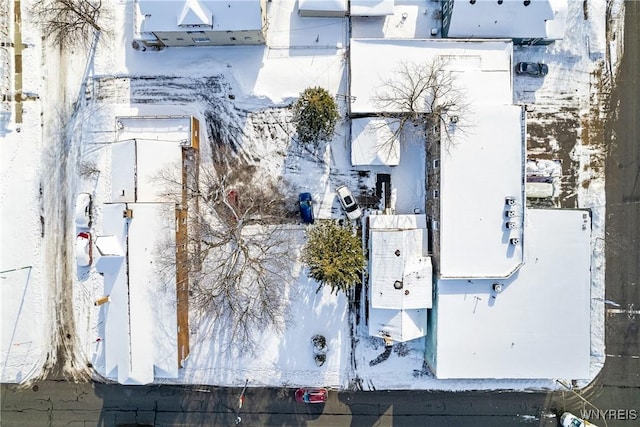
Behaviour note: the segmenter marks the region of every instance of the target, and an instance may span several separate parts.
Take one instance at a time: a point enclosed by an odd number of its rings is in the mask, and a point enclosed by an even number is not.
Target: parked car
[[[91,213],[92,201],[90,193],[79,193],[76,200],[75,214],[75,218],[76,226],[80,228],[90,228],[91,224]]]
[[[336,192],[341,204],[349,220],[354,220],[359,218],[362,216],[362,212],[357,203],[350,190],[344,185],[337,187]]]
[[[328,394],[327,390],[323,388],[298,388],[295,393],[295,400],[300,403],[309,403],[313,404],[322,403],[326,402]]]
[[[299,203],[300,215],[303,222],[309,224],[313,224],[314,222],[313,206],[313,202],[311,194],[307,192],[299,194]]]
[[[515,70],[517,74],[524,74],[537,77],[541,77],[547,75],[548,71],[548,65],[541,63],[521,62],[517,64]]]
[[[585,420],[581,419],[574,415],[568,412],[564,412],[560,418],[560,422],[563,427],[598,427],[593,424]]]
[[[81,267],[86,267],[91,265],[92,261],[92,238],[90,232],[81,232],[77,235],[76,242],[76,246],[75,248],[77,264]]]

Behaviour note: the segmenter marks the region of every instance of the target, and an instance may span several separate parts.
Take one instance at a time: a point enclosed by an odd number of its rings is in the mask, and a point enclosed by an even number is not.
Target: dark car
[[[532,76],[539,76],[541,77],[547,75],[548,71],[548,65],[541,63],[521,62],[516,65],[515,70],[517,74],[524,74]]]
[[[313,202],[311,194],[307,192],[299,194],[299,204],[300,214],[303,222],[309,224],[313,224],[314,222],[313,206]]]
[[[295,400],[300,403],[309,403],[313,404],[322,403],[326,402],[328,394],[327,390],[323,388],[298,388],[295,393]]]

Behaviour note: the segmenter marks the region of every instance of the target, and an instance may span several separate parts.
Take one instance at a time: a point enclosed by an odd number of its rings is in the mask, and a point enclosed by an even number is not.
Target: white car
[[[362,212],[357,203],[350,190],[344,185],[337,187],[336,192],[348,219],[353,220],[360,218],[362,216]]]
[[[92,240],[90,232],[80,232],[77,236],[75,249],[76,259],[78,266],[83,267],[87,267],[91,265],[92,261]]]
[[[77,228],[90,228],[91,224],[91,209],[92,201],[90,193],[80,193],[77,197],[76,201],[75,214],[75,220]]]
[[[585,420],[579,418],[572,414],[568,412],[564,412],[560,418],[560,422],[563,427],[598,427],[593,424]]]

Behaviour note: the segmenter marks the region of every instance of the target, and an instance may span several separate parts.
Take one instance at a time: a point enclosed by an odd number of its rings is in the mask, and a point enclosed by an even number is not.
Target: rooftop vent
[[[403,282],[401,281],[396,280],[393,285],[395,290],[396,289],[399,290],[403,288]]]

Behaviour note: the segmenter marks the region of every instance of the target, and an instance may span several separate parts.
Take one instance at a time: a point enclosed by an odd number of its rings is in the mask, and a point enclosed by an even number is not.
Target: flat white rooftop
[[[298,7],[302,16],[306,13],[312,13],[316,12],[320,14],[324,13],[337,13],[343,16],[346,14],[348,7],[347,0],[298,0]]]
[[[383,83],[390,80],[398,80],[398,68],[410,58],[412,63],[419,64],[426,63],[438,57],[446,61],[444,69],[454,77],[457,89],[467,95],[465,101],[471,104],[513,104],[512,85],[512,42],[508,40],[482,40],[466,41],[446,39],[415,39],[411,40],[393,39],[352,39],[350,47],[352,76],[351,81],[352,113],[365,113],[396,112],[383,108],[376,100],[376,95],[383,87]]]
[[[511,244],[510,238],[522,239],[524,199],[524,120],[521,107],[509,105],[474,106],[468,113],[466,129],[453,132],[452,142],[442,141],[440,171],[439,277],[444,278],[486,278],[507,277],[516,271],[523,261],[522,244]],[[507,205],[505,197],[513,197],[514,205]],[[507,223],[513,223],[516,228],[508,229]],[[509,211],[513,212],[513,217],[506,216]]]
[[[505,280],[438,280],[434,312],[436,341],[435,371],[437,378],[512,378],[535,379],[548,378],[585,379],[589,377],[590,352],[590,303],[591,221],[587,211],[571,210],[543,210],[529,209],[527,213],[525,249],[526,261],[518,273]],[[491,291],[494,283],[503,284],[503,290],[499,293]]]
[[[400,141],[395,134],[398,128],[398,124],[389,119],[379,117],[375,118],[368,117],[366,118],[357,118],[351,120],[351,163],[355,166],[371,165],[378,166],[397,166],[400,162]]]
[[[382,16],[393,15],[394,11],[395,0],[350,0],[350,12],[351,16]]]
[[[168,200],[167,187],[171,186],[161,176],[168,176],[178,180],[182,177],[182,147],[190,146],[191,138],[191,117],[118,117],[116,121],[117,135],[118,142],[111,144],[111,160],[112,166],[111,189],[111,202],[163,202]]]
[[[505,0],[499,5],[497,1],[489,0],[480,0],[473,3],[466,1],[456,1],[449,3],[453,6],[447,37],[466,38],[540,38],[557,40],[564,37],[565,24],[567,12],[567,0],[533,0],[525,7],[523,0]]]

